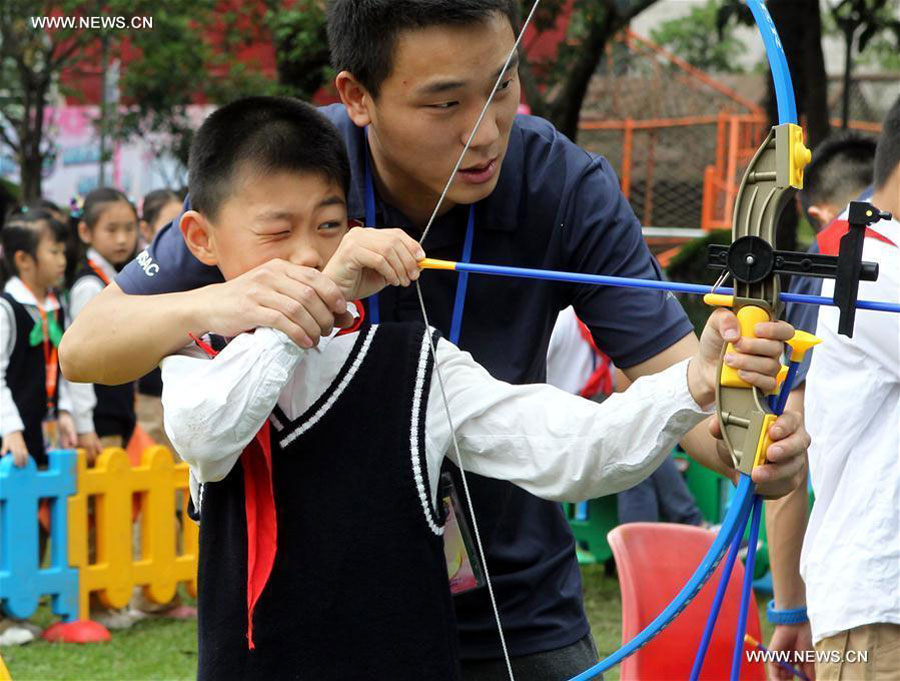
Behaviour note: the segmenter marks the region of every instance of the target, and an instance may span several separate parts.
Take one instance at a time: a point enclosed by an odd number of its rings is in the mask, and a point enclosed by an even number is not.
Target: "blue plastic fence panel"
[[[78,570],[68,565],[68,538],[67,497],[76,493],[76,453],[70,450],[49,452],[49,468],[40,472],[31,457],[24,468],[15,468],[11,454],[0,458],[0,603],[7,614],[19,618],[29,617],[36,611],[41,595],[52,596],[52,611],[67,622],[78,618]],[[41,497],[50,499],[51,551],[49,568],[41,569],[39,563],[38,510]]]

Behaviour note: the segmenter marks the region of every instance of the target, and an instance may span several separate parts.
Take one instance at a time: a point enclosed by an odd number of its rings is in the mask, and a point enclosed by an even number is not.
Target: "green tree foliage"
[[[203,100],[214,105],[224,103],[242,96],[272,94],[278,91],[277,84],[261,72],[258,64],[241,63],[235,55],[238,49],[268,37],[259,29],[261,18],[221,0],[170,0],[156,5],[153,13],[153,30],[135,32],[129,35],[132,46],[140,51],[140,58],[132,60],[123,71],[120,84],[124,111],[116,119],[114,134],[120,139],[141,138],[150,146],[156,156],[171,156],[186,172],[189,148],[196,122],[188,117],[188,106]],[[182,184],[184,178],[166,178],[171,186]]]
[[[334,73],[330,65],[330,58],[327,41],[324,0],[298,0],[289,7],[282,7],[278,0],[267,0],[264,22],[271,35],[275,50],[279,84],[285,92],[300,98],[309,99],[322,87],[333,79]]]
[[[900,67],[900,2],[896,0],[840,0],[837,4],[831,5],[831,19],[844,40],[845,54],[843,81],[842,114],[842,127],[846,129],[849,119],[850,95],[854,56],[862,53],[872,44],[886,59],[889,64]]]
[[[694,66],[705,71],[724,73],[739,73],[745,71],[738,62],[747,48],[743,41],[734,36],[735,25],[730,23],[722,27],[722,32],[718,31],[717,22],[718,14],[722,4],[719,0],[708,0],[705,5],[693,7],[685,16],[663,22],[658,28],[651,31],[651,39]]]
[[[7,0],[0,3],[0,145],[9,149],[19,165],[22,199],[28,202],[41,196],[41,173],[45,163],[53,161],[53,148],[46,136],[47,110],[61,70],[74,68],[91,57],[89,46],[95,43],[100,32],[63,27],[50,29],[37,24],[39,19],[54,16],[73,17],[109,15],[135,16],[143,14],[135,3],[116,0],[101,2],[86,0],[65,0],[53,3],[36,0]]]

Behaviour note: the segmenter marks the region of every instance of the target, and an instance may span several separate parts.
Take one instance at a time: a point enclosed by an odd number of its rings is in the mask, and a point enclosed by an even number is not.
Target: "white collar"
[[[897,217],[893,217],[892,219],[888,220],[883,219],[869,226],[869,228],[881,235],[891,240],[896,246],[900,247],[900,221],[898,221]]]
[[[93,247],[89,247],[87,251],[87,258],[97,266],[106,276],[109,281],[113,281],[118,273],[113,266],[101,255]]]
[[[34,307],[38,307],[37,301],[34,295],[19,277],[15,276],[8,281],[4,287],[4,291],[10,295],[15,301],[23,305],[29,305]],[[58,299],[51,289],[48,293],[42,305],[43,309],[47,312],[51,312],[57,310],[60,306]]]

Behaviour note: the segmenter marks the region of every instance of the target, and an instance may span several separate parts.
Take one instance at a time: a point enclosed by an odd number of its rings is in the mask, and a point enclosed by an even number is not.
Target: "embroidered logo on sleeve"
[[[152,258],[146,249],[139,253],[136,259],[139,264],[146,275],[146,276],[151,277],[155,275],[159,270],[159,266]]]

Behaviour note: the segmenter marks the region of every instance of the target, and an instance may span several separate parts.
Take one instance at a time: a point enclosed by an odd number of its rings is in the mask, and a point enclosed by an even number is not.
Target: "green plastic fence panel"
[[[615,494],[588,501],[585,514],[583,504],[565,503],[561,505],[575,537],[578,551],[578,559],[580,564],[604,562],[612,557],[612,553],[605,536],[618,524],[617,504]]]

